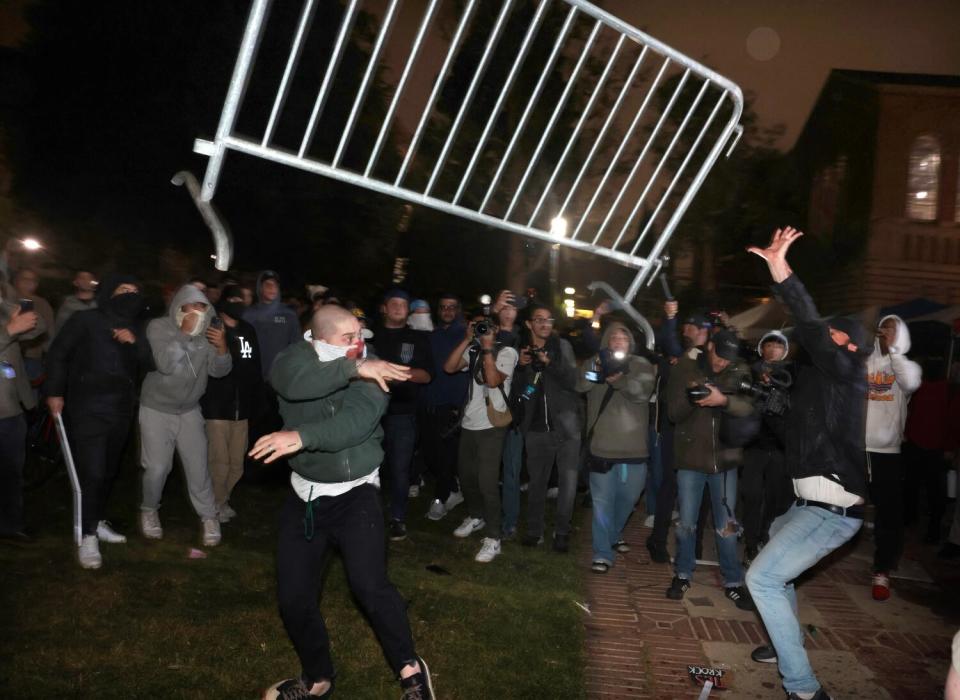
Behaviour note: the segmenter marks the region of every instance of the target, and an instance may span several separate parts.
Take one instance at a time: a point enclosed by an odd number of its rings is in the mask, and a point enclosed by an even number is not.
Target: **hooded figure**
[[[157,370],[147,374],[142,387],[139,419],[141,431],[141,460],[144,471],[141,511],[141,527],[146,538],[158,539],[163,536],[158,511],[165,482],[171,469],[174,449],[181,457],[192,505],[203,522],[203,544],[213,546],[220,542],[219,520],[207,460],[207,444],[204,420],[198,403],[207,388],[208,377],[222,378],[232,370],[232,360],[222,330],[209,328],[214,312],[206,296],[193,285],[184,285],[173,297],[167,314],[148,323],[147,332]],[[187,320],[191,315],[196,319],[192,323]]]
[[[96,308],[70,316],[52,343],[47,359],[47,402],[52,414],[63,412],[82,491],[82,541],[77,555],[83,568],[100,568],[102,561],[99,548],[99,540],[115,543],[125,542],[125,537],[115,532],[106,521],[106,504],[116,477],[134,413],[138,377],[141,371],[152,366],[150,347],[137,319],[142,307],[140,284],[132,275],[115,274],[107,278],[98,290]]]
[[[242,318],[254,327],[260,344],[260,359],[263,378],[267,378],[276,356],[288,346],[303,339],[299,320],[294,310],[282,303],[279,275],[271,270],[265,270],[259,274],[257,282],[257,303],[248,307]]]
[[[763,359],[763,345],[768,342],[773,341],[783,345],[784,349],[784,353],[780,361],[786,360],[789,354],[790,346],[788,337],[780,331],[776,330],[772,330],[763,335],[757,345],[756,351]]]

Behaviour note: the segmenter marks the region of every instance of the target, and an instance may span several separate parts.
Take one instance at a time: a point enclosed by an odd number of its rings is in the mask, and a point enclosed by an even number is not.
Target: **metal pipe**
[[[361,107],[365,99],[383,46],[391,28],[400,0],[392,0],[379,32],[359,89],[355,98],[334,157],[332,163],[334,167],[338,166],[351,136]]]
[[[82,530],[82,491],[76,467],[63,421],[62,414],[53,414],[60,444],[61,450],[70,480],[73,499],[73,533],[75,542],[78,547],[81,543],[83,535]]]
[[[343,16],[329,63],[315,101],[297,156],[302,158],[311,145],[317,124],[324,108],[334,76],[338,69],[343,53],[346,38],[349,33],[355,18],[358,4],[358,0],[350,0],[350,4]]]
[[[653,329],[648,320],[636,309],[632,306],[631,302],[618,294],[608,283],[600,281],[589,283],[588,288],[591,291],[600,290],[608,294],[627,315],[640,327],[644,334],[645,344],[648,350],[653,351],[655,342]]]
[[[179,171],[173,177],[171,181],[174,185],[185,186],[200,213],[203,220],[212,233],[215,245],[215,268],[221,271],[230,270],[233,248],[232,236],[228,227],[222,220],[212,202],[203,200],[201,196],[201,188],[195,176],[188,171]]]
[[[396,88],[373,149],[364,172],[364,176],[369,176],[378,159],[398,103],[407,81],[412,68],[418,57],[423,38],[433,19],[440,0],[431,0],[426,13],[421,23],[415,38],[413,46],[400,79]]]
[[[424,194],[429,196],[444,165],[449,152],[462,124],[465,115],[472,101],[475,91],[485,72],[494,47],[498,41],[513,2],[513,0],[505,0],[490,36],[487,42],[478,67],[474,73],[467,91],[444,145],[427,185]]]
[[[299,61],[302,45],[302,41],[307,29],[312,23],[313,14],[315,7],[314,0],[306,0],[283,75],[262,140],[264,146],[268,145],[273,135],[277,119],[286,99],[290,77],[296,69]]]

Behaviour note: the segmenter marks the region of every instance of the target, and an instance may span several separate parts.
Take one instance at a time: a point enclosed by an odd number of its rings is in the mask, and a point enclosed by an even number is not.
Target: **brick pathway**
[[[717,567],[699,567],[684,601],[670,601],[663,596],[672,576],[672,566],[651,563],[644,545],[648,533],[638,512],[624,534],[632,549],[606,575],[587,574],[587,591],[590,614],[584,614],[587,664],[587,694],[590,699],[647,698],[658,700],[697,698],[701,690],[688,677],[688,665],[725,668],[727,691],[714,690],[710,698],[783,698],[776,666],[750,662],[749,651],[767,641],[758,615],[738,610],[722,596]],[[802,622],[806,628],[806,645],[818,677],[836,698],[882,698],[926,700],[939,697],[949,661],[950,638],[960,624],[958,607],[933,611],[937,600],[950,602],[960,588],[960,567],[940,565],[935,575],[940,585],[894,580],[894,597],[882,604],[870,600],[869,557],[870,537],[866,535],[858,548],[849,548],[827,565],[821,565],[798,586]],[[590,568],[589,519],[581,529],[580,566]]]

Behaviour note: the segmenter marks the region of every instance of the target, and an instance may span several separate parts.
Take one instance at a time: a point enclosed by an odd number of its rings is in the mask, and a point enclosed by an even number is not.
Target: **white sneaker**
[[[220,523],[215,519],[203,519],[203,545],[210,547],[217,546],[221,540],[221,534]]]
[[[552,487],[547,489],[546,494],[546,499],[557,499],[559,491],[558,487]]]
[[[427,516],[430,520],[437,521],[445,517],[447,510],[443,503],[438,499],[434,499],[427,514]]]
[[[409,486],[408,493],[408,498],[415,498],[419,497],[420,493],[420,486],[416,484]]]
[[[653,528],[655,521],[655,515],[651,514],[646,517],[643,524],[643,527],[648,528]]]
[[[141,528],[144,536],[149,539],[161,539],[163,536],[163,531],[160,520],[159,515],[157,510],[143,510],[141,513]]]
[[[453,533],[457,537],[464,538],[469,536],[473,533],[484,528],[485,526],[485,520],[477,518],[472,518],[468,516],[462,523]]]
[[[97,532],[97,536],[99,540],[109,543],[127,543],[127,538],[123,535],[116,532],[109,523],[108,521],[102,520],[98,522]]]
[[[483,538],[481,549],[475,557],[475,561],[482,563],[488,563],[501,553],[501,546],[499,540],[491,538]]]
[[[235,510],[227,502],[218,508],[218,519],[220,523],[226,523],[233,519],[237,514]]]
[[[464,502],[464,498],[461,491],[452,491],[444,503],[444,506],[447,512],[449,512],[458,505]]]
[[[102,564],[102,558],[99,549],[99,541],[97,535],[88,535],[83,537],[80,545],[78,549],[78,557],[81,567],[85,569],[99,569]]]

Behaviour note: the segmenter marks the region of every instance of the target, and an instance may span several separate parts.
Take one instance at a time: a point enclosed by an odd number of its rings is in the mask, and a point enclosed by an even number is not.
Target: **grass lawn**
[[[207,551],[207,559],[188,559],[189,548],[199,547],[200,525],[190,507],[178,466],[167,483],[162,519],[166,537],[158,542],[144,540],[138,529],[139,468],[128,459],[108,509],[115,527],[129,536],[127,545],[100,544],[105,563],[99,571],[80,570],[72,541],[69,482],[62,474],[26,497],[28,520],[39,532],[37,543],[24,548],[0,544],[0,693],[4,698],[256,698],[269,683],[299,673],[299,665],[276,611],[274,568],[276,519],[286,484],[238,485],[232,502],[240,517],[223,526],[224,543]],[[583,698],[582,613],[573,602],[582,600],[583,580],[573,564],[574,554],[558,555],[543,547],[533,551],[511,541],[491,565],[473,562],[480,538],[459,539],[450,534],[465,514],[463,505],[438,523],[424,518],[428,497],[411,500],[408,540],[389,544],[389,573],[407,603],[417,649],[431,665],[437,696],[444,700],[494,698]],[[351,598],[339,556],[329,565],[322,602],[338,673],[337,698],[399,698],[399,690],[371,630]],[[452,575],[435,574],[425,568],[436,563]]]

